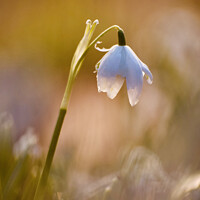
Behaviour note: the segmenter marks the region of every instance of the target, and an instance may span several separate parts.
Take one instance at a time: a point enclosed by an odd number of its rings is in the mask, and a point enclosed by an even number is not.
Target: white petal
[[[124,78],[118,75],[114,77],[105,77],[99,76],[97,73],[97,80],[98,90],[99,92],[103,91],[101,92],[106,92],[108,97],[112,99],[117,95],[123,84],[124,80]]]
[[[116,45],[112,46],[114,47],[111,47],[110,51],[104,55],[100,62],[98,69],[98,73],[100,76],[107,77],[115,77],[117,75],[121,75],[119,66],[121,61],[121,54],[122,48],[120,46]]]
[[[126,91],[129,93],[128,94],[129,102],[131,105],[132,106],[136,105],[137,104],[139,100],[138,95],[138,93],[136,89],[130,89]]]
[[[145,74],[145,75],[147,78],[147,82],[150,84],[152,84],[153,80],[153,78],[152,74],[149,69],[148,66],[141,61],[142,66],[141,64],[142,70]]]
[[[98,89],[99,93],[101,91],[106,92],[109,98],[113,99],[117,94],[121,88],[123,84],[124,80],[124,77],[122,73],[121,75],[122,70],[120,64],[121,66],[122,53],[121,53],[123,49],[121,46],[116,45],[114,46],[113,46],[109,52],[101,59],[100,64],[96,64],[99,66],[95,69],[97,69],[97,79]]]
[[[131,105],[132,106],[136,105],[138,103],[139,99],[139,98],[141,94],[143,84],[143,80],[142,71],[141,73],[137,72],[135,73],[137,74],[130,74],[130,76],[126,77],[127,90],[128,94],[129,101]]]
[[[139,98],[141,94],[143,83],[143,76],[141,67],[138,58],[132,50],[127,46],[126,47],[126,62],[125,60],[126,66],[126,79],[127,89],[129,101],[131,105],[132,106],[136,105],[139,100]]]

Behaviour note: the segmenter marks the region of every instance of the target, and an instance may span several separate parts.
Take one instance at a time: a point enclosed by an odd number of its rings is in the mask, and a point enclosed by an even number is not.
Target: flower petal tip
[[[147,65],[142,62],[141,61],[142,65],[141,67],[142,67],[143,74],[147,79],[148,84],[150,84],[151,85],[153,81],[153,76]]]
[[[133,89],[129,89],[128,92],[128,94],[129,102],[132,107],[136,105],[139,101],[138,94],[137,90]]]
[[[114,99],[118,93],[122,86],[124,82],[124,78],[120,76],[112,77],[106,77],[98,76],[97,74],[97,82],[98,88],[98,92],[106,92],[108,97],[111,99]]]
[[[147,83],[151,85],[153,83],[153,79],[152,81],[149,77],[147,80]]]
[[[153,77],[152,76],[150,77],[146,75],[145,76],[147,79],[147,83],[151,85],[153,82]]]
[[[107,92],[107,96],[111,99],[114,99],[116,95],[115,94],[111,92]]]
[[[100,86],[97,87],[99,94],[101,91]]]

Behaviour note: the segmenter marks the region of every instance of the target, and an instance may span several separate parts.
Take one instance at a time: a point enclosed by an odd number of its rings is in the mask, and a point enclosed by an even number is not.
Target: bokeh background
[[[31,1],[19,0],[0,0],[0,112],[12,116],[12,140],[14,145],[25,134],[31,130],[38,138],[38,143],[42,156],[47,151],[50,140],[67,80],[71,60],[77,45],[83,35],[87,18],[93,20],[98,19],[100,23],[95,30],[94,37],[110,26],[116,24],[123,28],[125,32],[127,43],[150,69],[154,77],[153,85],[149,86],[145,80],[140,102],[133,108],[129,105],[125,85],[114,100],[110,100],[104,93],[98,93],[96,83],[95,65],[104,54],[93,49],[89,52],[84,62],[73,89],[67,116],[65,120],[55,157],[55,165],[62,166],[62,176],[65,181],[69,179],[74,181],[75,188],[79,188],[79,184],[87,182],[88,176],[97,177],[102,177],[118,170],[127,152],[140,146],[155,155],[159,160],[168,176],[173,179],[181,178],[187,174],[196,174],[200,169],[200,43],[200,4],[198,0],[157,0],[153,1],[141,0],[126,0],[122,1],[116,0],[84,0],[60,0],[56,1],[50,0]],[[117,33],[113,30],[103,37],[101,47],[108,48],[117,43]],[[72,171],[68,172],[69,165]]]

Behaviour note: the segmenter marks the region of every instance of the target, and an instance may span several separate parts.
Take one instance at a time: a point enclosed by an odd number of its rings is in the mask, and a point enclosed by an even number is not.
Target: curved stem
[[[61,104],[61,108],[67,108],[69,101],[70,95],[67,95],[69,91],[70,93],[72,88],[73,82],[79,71],[81,66],[81,63],[85,57],[85,56],[91,47],[103,36],[108,32],[113,29],[117,29],[119,31],[123,30],[117,25],[114,25],[112,26],[108,28],[100,34],[94,39],[83,53],[76,64],[74,68],[74,70],[73,72],[71,68],[70,71],[69,76],[68,79],[69,86],[68,83],[64,94],[64,96]],[[69,80],[72,79],[74,80]]]
[[[114,25],[108,28],[96,37],[90,44],[84,52],[77,63],[74,70],[75,72],[75,76],[77,75],[80,69],[79,65],[80,65],[81,62],[84,58],[89,49],[103,36],[108,32],[113,29],[122,30],[118,25]]]
[[[92,41],[88,47],[88,49],[93,45],[104,35],[109,31],[112,29],[114,29],[114,28],[118,30],[122,30],[118,25],[114,25],[108,28],[100,34]]]

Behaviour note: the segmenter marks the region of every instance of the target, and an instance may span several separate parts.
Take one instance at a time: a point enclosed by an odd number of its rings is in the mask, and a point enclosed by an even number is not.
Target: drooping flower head
[[[108,50],[102,49],[103,52],[108,51],[103,57],[96,65],[97,75],[97,84],[99,92],[106,92],[108,97],[112,99],[117,95],[123,84],[126,79],[127,90],[129,101],[132,106],[136,105],[140,97],[143,84],[143,76],[145,75],[147,77],[147,81],[150,85],[152,83],[153,77],[147,65],[142,62],[133,51],[130,47],[126,45],[124,34],[122,30],[118,31],[119,44],[112,47]],[[96,49],[101,50],[97,46]]]

